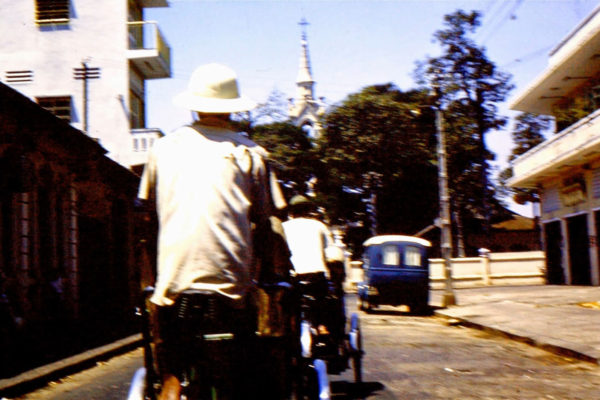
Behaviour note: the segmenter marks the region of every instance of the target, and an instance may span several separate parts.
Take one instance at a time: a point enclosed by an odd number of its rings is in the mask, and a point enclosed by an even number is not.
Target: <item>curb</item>
[[[116,355],[121,354],[139,347],[142,343],[142,334],[136,334],[106,345],[80,353],[64,359],[22,373],[13,377],[4,379],[0,379],[0,399],[4,400],[2,396],[14,396],[28,392],[43,386],[52,380],[60,378],[87,368],[100,361],[106,360]]]
[[[434,315],[445,319],[449,321],[458,321],[452,325],[461,325],[466,327],[480,330],[493,335],[503,337],[523,343],[555,354],[585,361],[600,365],[600,359],[577,350],[571,348],[559,343],[552,343],[541,340],[537,340],[531,337],[506,330],[496,327],[489,326],[471,321],[467,319],[459,317],[447,315],[442,311],[434,311]]]

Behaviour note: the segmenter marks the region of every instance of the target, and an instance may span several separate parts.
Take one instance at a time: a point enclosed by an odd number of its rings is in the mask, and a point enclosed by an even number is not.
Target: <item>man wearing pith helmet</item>
[[[231,113],[247,111],[255,106],[254,102],[240,94],[236,74],[228,67],[218,64],[208,64],[197,68],[190,78],[187,90],[175,97],[174,104],[195,112],[197,119],[190,125],[181,127],[157,141],[151,150],[141,181],[138,197],[155,204],[159,222],[156,288],[150,300],[156,307],[157,334],[156,349],[163,384],[159,400],[179,399],[181,375],[185,362],[183,349],[189,344],[177,324],[177,314],[181,315],[181,303],[192,289],[215,294],[225,306],[221,310],[224,314],[217,323],[229,324],[226,328],[237,329],[250,325],[248,293],[252,288],[254,265],[252,242],[252,227],[266,223],[274,205],[281,207],[284,203],[279,188],[274,181],[270,181],[265,166],[266,151],[242,134],[233,130],[230,120]]]

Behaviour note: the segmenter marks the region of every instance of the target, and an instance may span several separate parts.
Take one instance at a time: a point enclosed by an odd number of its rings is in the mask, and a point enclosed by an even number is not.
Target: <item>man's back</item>
[[[285,233],[292,255],[291,259],[296,273],[301,274],[317,272],[327,272],[324,257],[324,250],[329,244],[329,234],[326,225],[316,219],[308,218],[294,218],[283,223]]]
[[[159,276],[153,301],[162,303],[166,294],[190,288],[215,290],[227,295],[235,297],[242,295],[250,280],[249,274],[251,253],[250,208],[252,199],[251,186],[256,179],[252,172],[263,170],[261,157],[247,146],[236,143],[237,133],[221,129],[199,127],[206,135],[191,127],[183,127],[156,142],[151,152],[140,188],[140,197],[154,189],[157,194],[157,211],[160,223],[158,264]]]

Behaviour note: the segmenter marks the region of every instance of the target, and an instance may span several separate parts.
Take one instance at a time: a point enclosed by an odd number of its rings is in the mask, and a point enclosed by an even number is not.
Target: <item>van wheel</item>
[[[423,300],[419,300],[421,301],[416,301],[412,303],[409,305],[410,309],[410,312],[415,315],[427,315],[430,311],[430,309],[427,301]]]
[[[373,307],[371,303],[370,303],[368,299],[364,300],[361,298],[359,298],[359,310],[367,312],[371,311],[372,307]]]
[[[368,314],[369,313],[373,310],[373,304],[369,301],[368,297],[366,301],[365,299],[366,306],[365,304],[365,310]]]
[[[350,323],[349,342],[350,350],[350,354],[352,361],[352,365],[354,373],[354,377],[355,383],[362,383],[362,358],[363,354],[362,345],[362,336],[361,332],[359,319],[357,314],[352,314]]]
[[[358,300],[358,308],[360,311],[364,311],[365,310],[365,306],[363,301],[362,298],[359,297]]]

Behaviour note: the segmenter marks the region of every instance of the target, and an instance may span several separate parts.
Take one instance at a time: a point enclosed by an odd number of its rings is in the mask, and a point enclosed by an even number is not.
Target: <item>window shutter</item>
[[[600,198],[600,167],[599,169],[595,169],[592,174],[592,190],[593,198]]]
[[[543,189],[541,198],[542,202],[542,211],[546,213],[558,210],[560,207],[560,201],[559,192],[557,187],[553,187],[549,188]]]
[[[36,0],[36,13],[35,18],[37,23],[41,25],[47,24],[64,23],[69,22],[70,16],[70,0]]]

